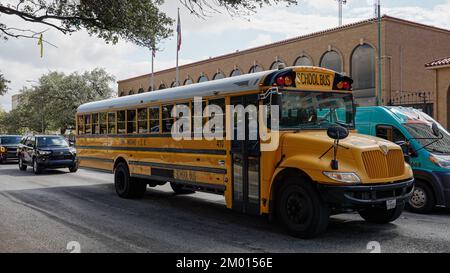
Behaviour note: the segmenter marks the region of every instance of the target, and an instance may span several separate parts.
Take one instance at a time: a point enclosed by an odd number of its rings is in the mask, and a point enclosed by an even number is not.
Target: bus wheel
[[[359,211],[360,216],[366,221],[369,222],[379,224],[384,224],[392,222],[399,218],[403,211],[405,206],[405,202],[398,203],[396,208],[391,210],[387,210],[386,208],[369,208]]]
[[[432,190],[426,182],[418,180],[415,184],[415,188],[413,194],[410,199],[408,203],[408,210],[415,213],[419,213],[426,214],[432,212],[436,204],[435,198]]]
[[[287,230],[290,235],[305,239],[316,237],[325,231],[328,225],[329,219],[329,209],[326,203],[321,198],[316,189],[308,182],[298,177],[295,178],[287,183],[278,193],[277,211],[278,217]]]
[[[119,163],[115,171],[114,177],[116,193],[122,198],[130,199],[135,198],[142,198],[145,193],[147,185],[146,183],[132,178],[131,179],[128,167],[125,163]]]
[[[174,183],[170,183],[172,190],[177,194],[192,194],[196,192],[192,190],[190,190],[184,189],[183,185],[181,184]]]

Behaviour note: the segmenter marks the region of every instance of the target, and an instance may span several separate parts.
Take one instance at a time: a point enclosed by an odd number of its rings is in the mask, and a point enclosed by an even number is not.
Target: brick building
[[[275,68],[280,61],[288,65],[310,65],[326,67],[350,75],[354,80],[354,92],[357,103],[361,105],[372,105],[376,104],[378,75],[377,62],[377,23],[375,18],[298,37],[193,63],[180,66],[180,85],[189,84]],[[450,74],[440,72],[430,73],[434,68],[423,66],[431,61],[450,55],[450,30],[438,28],[388,16],[382,16],[382,100],[384,104],[405,105],[420,107],[438,119],[444,126],[448,126],[448,104],[448,94],[437,93],[437,80],[445,91],[450,85]],[[151,74],[118,81],[118,96],[124,96],[151,91]],[[154,89],[164,89],[175,85],[175,68],[155,72]],[[449,70],[448,66],[444,69]]]

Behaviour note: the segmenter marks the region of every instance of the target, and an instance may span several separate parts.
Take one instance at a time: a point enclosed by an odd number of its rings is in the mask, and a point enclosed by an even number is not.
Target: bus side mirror
[[[441,135],[441,133],[439,127],[436,123],[433,123],[432,126],[432,130],[433,134],[437,137],[440,137]]]
[[[337,140],[341,140],[346,138],[349,136],[349,132],[348,129],[341,126],[332,126],[334,127],[330,127],[327,131],[328,136],[332,139]]]

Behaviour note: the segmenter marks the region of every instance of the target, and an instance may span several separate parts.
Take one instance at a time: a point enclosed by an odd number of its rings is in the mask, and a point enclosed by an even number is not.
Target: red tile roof
[[[437,67],[450,65],[450,57],[446,57],[446,58],[436,60],[432,62],[426,64],[425,67],[429,68],[433,68]]]

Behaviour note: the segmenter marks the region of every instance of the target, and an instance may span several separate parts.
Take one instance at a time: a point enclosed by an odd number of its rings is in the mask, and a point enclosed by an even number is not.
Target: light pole
[[[337,0],[339,5],[339,26],[342,26],[343,22],[343,4],[344,6],[347,2],[347,0]]]
[[[381,25],[381,0],[377,0],[377,9],[376,7],[377,13],[377,18],[378,38],[378,86],[377,105],[379,106],[383,104],[382,97],[382,45],[381,38],[382,40],[381,30],[382,32]]]

